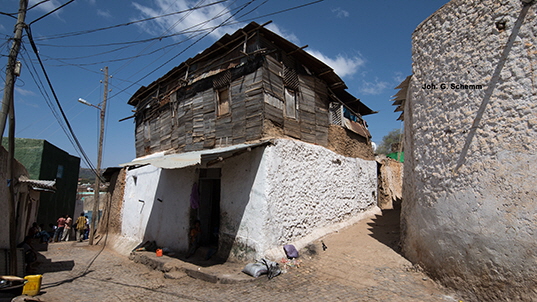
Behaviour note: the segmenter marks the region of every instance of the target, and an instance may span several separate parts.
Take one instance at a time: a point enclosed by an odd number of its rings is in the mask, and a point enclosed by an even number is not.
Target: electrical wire
[[[66,116],[64,111],[53,87],[52,84],[40,57],[37,47],[33,39],[30,26],[25,27],[33,51],[38,60],[39,64],[48,84],[57,106],[61,114],[62,119],[65,123],[68,130],[67,136],[72,138],[71,142],[75,148],[79,153],[86,163],[95,174],[99,178],[104,181],[103,177],[97,173],[97,172],[83,148],[81,144],[73,130],[69,121]]]
[[[171,30],[175,28],[178,24],[184,20],[194,12],[194,9],[193,9],[189,11],[178,20],[172,25],[166,29],[163,33],[164,34],[168,33]],[[129,65],[131,64],[134,59],[130,59],[129,62],[127,62],[118,68],[115,73],[117,74],[119,72]],[[138,55],[140,55],[145,51],[155,44],[155,40],[153,42],[138,53]],[[192,8],[196,8],[202,6],[205,1],[206,0],[201,0]],[[169,9],[171,6],[167,8]]]
[[[198,43],[207,36],[213,32],[217,29],[225,25],[229,20],[256,0],[252,0],[247,3],[242,5],[236,12],[232,14],[225,20],[218,25],[205,32],[205,34],[181,51],[161,65],[151,71],[134,83],[130,85],[116,94],[112,96],[112,98],[121,93],[125,91],[141,81],[179,56]],[[209,22],[221,17],[230,11],[228,8],[237,1],[234,1],[232,4],[215,16],[208,20],[201,22],[201,27]],[[145,66],[147,67],[152,64],[162,57],[164,54],[162,56],[154,60]],[[137,72],[131,75],[131,77],[139,73],[145,69],[145,67]]]
[[[35,4],[26,10],[28,11],[40,5],[41,4],[46,3],[44,2],[48,2],[51,0],[43,0]]]
[[[2,12],[0,12],[0,15],[5,15],[11,17],[15,19],[17,19],[17,17],[13,16],[17,14],[18,13],[13,14]]]
[[[81,31],[71,32],[55,35],[40,37],[35,39],[36,41],[57,39],[74,36],[77,36],[105,30],[117,28],[143,22],[149,21],[160,18],[167,17],[188,12],[189,12],[225,2],[230,0],[221,0],[201,6],[180,11],[171,13],[143,19],[115,25],[106,27],[88,30]]]
[[[26,25],[29,26],[38,21],[48,16],[64,7],[73,2],[75,1],[73,0],[71,0],[66,3],[58,7],[42,16],[33,21]]]

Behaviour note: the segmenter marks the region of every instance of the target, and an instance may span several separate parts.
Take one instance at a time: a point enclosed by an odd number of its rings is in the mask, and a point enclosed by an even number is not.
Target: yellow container
[[[22,294],[24,295],[33,296],[38,295],[40,291],[42,280],[42,275],[28,275],[23,278],[29,281],[24,285]]]

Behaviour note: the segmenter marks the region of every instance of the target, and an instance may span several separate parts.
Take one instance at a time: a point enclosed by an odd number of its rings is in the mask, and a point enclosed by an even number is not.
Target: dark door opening
[[[218,247],[218,236],[220,224],[220,192],[221,186],[220,173],[221,173],[220,169],[200,169],[199,184],[200,202],[198,212],[198,218],[200,222],[202,233],[201,231],[200,245],[203,246]]]

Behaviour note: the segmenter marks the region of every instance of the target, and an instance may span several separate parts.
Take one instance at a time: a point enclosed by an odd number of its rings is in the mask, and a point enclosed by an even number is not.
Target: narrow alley
[[[127,301],[240,301],[314,301],[459,301],[454,294],[439,286],[398,253],[399,223],[399,211],[389,210],[383,213],[362,221],[348,228],[322,238],[327,250],[322,249],[320,240],[300,252],[301,267],[289,267],[287,272],[270,280],[264,275],[253,281],[231,284],[215,284],[190,277],[186,274],[177,273],[175,279],[166,278],[164,273],[133,261],[102,246],[90,246],[86,243],[68,242],[50,244],[48,251],[43,252],[35,271],[44,275],[40,295],[33,297],[38,301]]]

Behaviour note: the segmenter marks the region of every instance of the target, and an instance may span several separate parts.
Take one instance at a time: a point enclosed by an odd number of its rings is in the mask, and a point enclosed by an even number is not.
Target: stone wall
[[[478,1],[452,0],[418,26],[413,35],[413,76],[405,109],[405,155],[404,202],[402,206],[403,251],[409,259],[420,264],[432,275],[447,285],[460,289],[477,300],[537,301],[537,242],[534,235],[537,230],[537,188],[534,184],[537,174],[534,164],[537,160],[537,70],[537,27],[536,4],[525,6],[521,0],[494,0]]]
[[[378,168],[378,206],[382,209],[400,209],[402,200],[403,167],[403,163],[393,159],[383,156],[377,156],[376,160]]]

